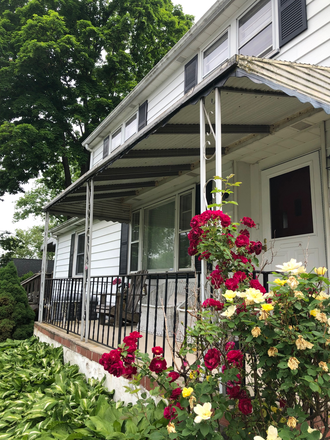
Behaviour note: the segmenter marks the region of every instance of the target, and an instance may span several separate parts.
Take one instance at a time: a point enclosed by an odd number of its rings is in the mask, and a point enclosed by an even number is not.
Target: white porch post
[[[320,123],[321,145],[321,181],[323,198],[324,210],[324,214],[326,246],[326,261],[325,263],[329,269],[330,253],[330,225],[329,202],[329,184],[328,180],[327,159],[326,131],[325,121]]]
[[[206,210],[205,194],[206,176],[205,144],[206,142],[205,133],[205,115],[204,111],[205,99],[201,97],[200,102],[200,205],[201,213]],[[206,273],[206,261],[203,259],[201,262],[201,270],[200,293],[200,299],[203,304],[205,297]]]
[[[47,267],[47,245],[48,239],[49,217],[49,213],[47,210],[46,214],[45,223],[44,233],[43,252],[41,271],[40,289],[39,302],[39,308],[38,321],[41,322],[43,321],[44,295],[45,289],[45,278]]]
[[[221,127],[221,108],[220,89],[216,88],[215,91],[215,168],[216,176],[222,177],[222,143],[221,136],[222,132]],[[216,203],[220,205],[222,198],[222,193],[216,193]],[[216,180],[216,188],[222,190],[222,180]]]
[[[81,340],[85,337],[85,342],[88,342],[89,314],[90,290],[91,282],[90,278],[91,268],[91,260],[92,238],[93,216],[94,192],[94,183],[93,179],[87,182],[86,191],[86,204],[85,227],[85,236],[84,259],[83,281],[82,302]]]

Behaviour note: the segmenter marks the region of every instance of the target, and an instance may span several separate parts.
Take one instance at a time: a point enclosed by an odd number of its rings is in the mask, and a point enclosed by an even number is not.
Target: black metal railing
[[[116,348],[130,332],[136,330],[142,333],[143,337],[139,342],[140,350],[150,353],[152,346],[159,345],[168,352],[184,339],[187,327],[194,325],[195,316],[189,312],[200,305],[200,275],[192,272],[148,273],[142,271],[138,273],[124,276],[109,276],[91,277],[89,289],[88,308],[89,312],[86,324],[88,340],[96,342],[110,348]],[[81,334],[82,318],[82,302],[83,278],[70,278],[66,279],[46,279],[43,312],[43,321],[63,329],[68,333]],[[260,282],[268,290],[267,285],[270,272],[254,272],[254,278],[258,277]],[[86,312],[83,317],[86,321]]]

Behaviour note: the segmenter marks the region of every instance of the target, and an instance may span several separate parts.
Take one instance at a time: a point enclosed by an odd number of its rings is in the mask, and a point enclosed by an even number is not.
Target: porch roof
[[[129,139],[121,146],[95,166],[43,208],[53,214],[84,217],[85,211],[86,182],[93,178],[95,186],[94,209],[94,218],[115,221],[126,222],[130,220],[131,210],[141,199],[148,198],[156,187],[165,187],[175,178],[186,182],[197,175],[196,171],[199,167],[199,106],[194,105],[204,96],[207,111],[212,108],[212,91],[216,88],[221,88],[222,138],[222,149],[224,161],[231,159],[236,150],[252,143],[258,144],[264,138],[272,135],[287,126],[302,123],[304,118],[322,110],[323,120],[330,114],[330,68],[275,60],[270,60],[236,55],[215,70],[155,120]],[[206,153],[211,155],[214,150],[211,146]],[[214,124],[214,118],[210,114],[210,122]]]

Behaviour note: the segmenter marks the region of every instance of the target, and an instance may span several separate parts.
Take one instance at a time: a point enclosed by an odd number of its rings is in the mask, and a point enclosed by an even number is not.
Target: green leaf
[[[312,382],[308,384],[310,385],[309,386],[312,391],[319,393],[321,393],[321,389],[317,383],[313,382]]]
[[[200,430],[202,434],[206,439],[207,437],[207,436],[210,431],[210,426],[209,424],[205,422],[201,422],[200,426]]]

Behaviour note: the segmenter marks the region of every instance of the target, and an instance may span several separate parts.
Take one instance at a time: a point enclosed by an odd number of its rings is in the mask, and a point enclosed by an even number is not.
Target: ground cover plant
[[[157,406],[151,398],[146,405],[127,405],[113,400],[113,392],[109,392],[100,381],[92,378],[87,381],[83,375],[79,373],[76,365],[63,364],[63,348],[54,348],[33,337],[24,341],[8,340],[0,344],[0,440],[27,440],[40,439],[44,440],[113,439],[157,440],[161,429],[165,429],[166,421],[163,416],[165,404],[161,401]]]
[[[325,276],[327,269],[323,267],[316,268],[308,273],[302,263],[293,259],[278,266],[277,278],[270,285],[268,291],[252,275],[258,261],[256,257],[262,250],[261,243],[251,240],[251,232],[256,225],[251,218],[245,217],[235,224],[228,215],[219,210],[208,210],[192,219],[191,224],[189,254],[211,262],[213,268],[208,279],[213,288],[211,297],[206,299],[195,312],[196,324],[188,330],[185,342],[177,354],[176,371],[168,367],[161,347],[154,347],[152,360],[137,349],[140,333],[134,332],[124,338],[122,346],[103,355],[100,362],[111,375],[127,377],[137,386],[146,375],[157,385],[153,393],[166,399],[167,404],[163,416],[168,420],[167,430],[169,439],[223,439],[223,434],[233,440],[284,440],[299,439],[316,440],[325,439],[329,432],[330,374],[330,313],[329,280]],[[195,356],[196,361],[189,363],[187,354]],[[228,180],[224,179],[224,192],[228,192]]]

